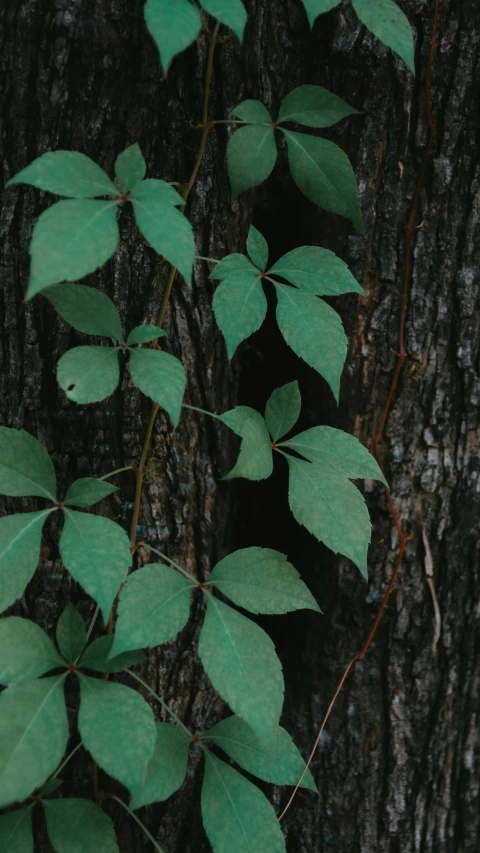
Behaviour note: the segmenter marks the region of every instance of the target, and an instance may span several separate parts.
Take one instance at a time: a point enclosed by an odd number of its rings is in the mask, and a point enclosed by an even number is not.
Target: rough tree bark
[[[397,587],[366,660],[356,664],[332,714],[313,765],[321,796],[300,793],[284,821],[289,853],[463,853],[480,849],[479,732],[480,654],[479,481],[480,322],[476,281],[480,272],[480,168],[479,157],[480,11],[477,0],[444,0],[440,5],[440,41],[432,79],[432,106],[439,126],[422,194],[416,233],[407,320],[407,358],[381,450],[403,525],[411,536]],[[431,32],[432,0],[403,5],[416,29],[417,79],[357,23],[349,3],[321,18],[310,35],[300,0],[245,0],[250,19],[242,51],[232,38],[217,50],[210,116],[222,119],[244,97],[258,97],[274,108],[292,87],[307,82],[325,85],[363,112],[331,133],[355,163],[368,239],[356,237],[345,221],[316,209],[294,188],[283,157],[267,184],[230,206],[226,168],[227,128],[211,133],[199,181],[188,205],[200,254],[216,257],[242,248],[251,219],[270,241],[273,256],[306,243],[328,246],[347,260],[367,291],[367,299],[344,297],[340,303],[351,343],[338,411],[323,381],[287,350],[272,322],[245,344],[230,368],[211,308],[213,287],[199,262],[191,293],[177,280],[166,326],[172,351],[184,360],[188,376],[188,402],[221,412],[238,400],[262,408],[274,387],[298,377],[304,401],[302,424],[328,423],[351,430],[368,444],[384,404],[395,361],[404,252],[403,233],[426,140],[424,77]],[[183,181],[191,169],[199,137],[188,121],[198,122],[206,39],[175,60],[167,80],[162,77],[156,50],[144,27],[141,0],[6,0],[0,11],[0,45],[3,181],[48,149],[65,148],[83,151],[111,172],[116,155],[129,143],[140,142],[151,176]],[[353,566],[334,558],[293,522],[286,506],[286,476],[282,466],[265,484],[240,483],[229,489],[217,480],[232,462],[235,448],[226,430],[189,412],[173,436],[165,417],[159,415],[139,534],[201,574],[230,548],[253,543],[285,549],[320,601],[325,616],[311,614],[264,620],[285,665],[287,692],[284,721],[307,755],[345,664],[362,645],[391,574],[398,545],[381,487],[365,485],[374,527],[368,587]],[[28,244],[34,220],[50,201],[29,187],[5,191],[2,202],[1,424],[25,428],[45,442],[63,482],[138,461],[149,405],[125,380],[120,392],[103,403],[86,407],[66,402],[55,381],[55,363],[63,351],[83,338],[64,325],[41,296],[22,304],[28,273]],[[195,653],[200,614],[197,607],[188,626],[175,641],[150,653],[146,676],[189,725],[201,729],[220,717],[224,708],[203,673]],[[121,212],[121,248],[91,282],[114,297],[130,327],[157,314],[168,270],[136,235],[128,212]],[[185,787],[167,804],[145,810],[145,820],[168,853],[202,853],[209,850],[199,814],[200,767],[194,759]],[[53,529],[45,539],[40,569],[17,611],[50,629],[71,595],[87,615],[89,605],[62,569]],[[426,578],[423,530],[431,548],[441,619],[440,640],[433,651],[434,613]],[[122,835],[122,850],[149,853],[151,845],[112,808]],[[111,498],[110,513],[128,525],[134,485],[125,473],[119,498]],[[68,794],[92,796],[87,760],[65,775]],[[281,808],[288,792],[272,788],[275,803]]]

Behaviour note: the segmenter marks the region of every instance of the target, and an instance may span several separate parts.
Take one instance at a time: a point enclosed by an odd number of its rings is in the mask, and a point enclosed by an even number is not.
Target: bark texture
[[[423,189],[415,238],[407,319],[407,357],[381,450],[403,526],[411,535],[398,585],[366,660],[356,664],[332,714],[312,767],[321,796],[300,793],[283,823],[289,853],[467,853],[480,850],[479,700],[480,696],[479,434],[480,112],[480,11],[477,0],[443,0],[440,6],[439,45],[432,80],[432,108],[439,126]],[[244,0],[250,17],[242,50],[232,37],[216,51],[210,117],[223,118],[244,97],[259,98],[275,111],[286,92],[303,83],[323,84],[363,112],[327,134],[347,151],[356,168],[368,239],[356,237],[346,221],[317,209],[293,186],[283,152],[271,179],[230,206],[226,165],[227,129],[222,126],[210,135],[205,160],[188,209],[197,237],[197,253],[215,258],[243,249],[246,230],[251,221],[265,233],[275,257],[298,245],[318,244],[334,250],[348,262],[368,296],[338,298],[351,344],[337,410],[325,383],[284,345],[272,317],[229,364],[211,309],[213,289],[204,263],[198,263],[192,292],[177,279],[166,325],[170,350],[184,361],[188,376],[188,403],[222,412],[238,401],[263,409],[269,393],[280,384],[298,377],[303,397],[302,427],[326,422],[353,432],[367,444],[383,409],[395,362],[404,258],[404,230],[427,138],[424,79],[432,25],[432,2],[403,4],[416,30],[417,79],[361,26],[348,3],[318,20],[311,34],[300,0]],[[228,487],[217,481],[233,462],[235,446],[226,428],[188,412],[173,436],[165,416],[158,417],[138,534],[201,575],[232,547],[259,544],[286,551],[320,602],[325,616],[304,613],[261,621],[274,638],[285,668],[287,692],[284,722],[307,755],[346,662],[361,648],[391,574],[398,546],[381,487],[365,484],[373,525],[368,587],[353,566],[335,558],[292,520],[287,507],[286,472],[280,464],[269,482]],[[141,0],[6,0],[0,12],[0,46],[3,183],[46,149],[82,150],[112,174],[115,157],[128,144],[139,141],[151,176],[182,181],[190,174],[200,136],[188,124],[199,121],[206,39],[175,60],[166,81],[162,76],[156,50],[144,26]],[[48,446],[62,483],[138,461],[150,404],[124,379],[121,390],[106,402],[86,407],[67,402],[55,383],[55,362],[68,347],[87,340],[64,324],[41,296],[22,304],[28,273],[28,244],[35,219],[52,200],[29,187],[4,192],[1,216],[2,250],[0,417],[2,425],[27,428]],[[225,712],[195,656],[202,602],[177,640],[151,653],[145,675],[190,727],[203,729]],[[122,242],[114,258],[90,282],[113,296],[128,328],[157,315],[169,270],[137,235],[127,209],[120,218]],[[210,849],[202,828],[199,807],[201,769],[194,755],[186,784],[167,804],[145,810],[142,816],[167,853],[205,853]],[[87,614],[89,605],[61,567],[53,526],[45,538],[40,569],[16,611],[51,630],[66,600],[73,596]],[[151,844],[112,807],[125,852],[151,853]],[[128,526],[134,485],[124,473],[119,496],[108,500],[111,515]],[[92,796],[88,762],[80,760],[66,777],[68,795]],[[439,642],[431,648],[436,629],[431,592],[426,580],[424,535],[431,548],[441,621]],[[287,790],[270,789],[277,806],[285,805]]]

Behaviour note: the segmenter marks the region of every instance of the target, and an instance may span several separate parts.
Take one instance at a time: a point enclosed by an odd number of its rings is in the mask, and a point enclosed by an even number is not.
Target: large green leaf
[[[248,423],[256,421],[260,414],[253,408],[246,406],[238,406],[233,409],[226,412],[219,416],[219,420],[220,420],[239,436],[242,436],[245,428]]]
[[[260,790],[231,767],[207,751],[205,758],[205,771],[202,789],[201,803],[203,823],[209,839],[215,853],[273,853],[286,853],[285,841],[278,821],[273,808]]]
[[[45,448],[36,438],[23,430],[18,430],[0,427],[0,494],[13,497],[28,496],[38,496],[56,500],[56,479],[53,464]]]
[[[287,560],[285,555],[275,550],[259,547],[249,547],[234,552],[219,562],[214,568],[208,580],[237,605],[254,613],[277,614],[305,608],[320,612],[318,605],[295,569]]]
[[[0,684],[12,684],[18,682],[32,680],[55,668],[65,666],[65,662],[59,654],[54,645],[42,628],[29,620],[13,616],[0,619],[0,646],[1,650],[0,667]]]
[[[136,789],[131,787],[132,799],[130,806],[133,810],[149,804],[166,800],[176,791],[180,788],[184,781],[188,763],[189,748],[192,739],[181,729],[174,725],[166,723],[157,723],[155,750],[148,766],[143,787]]]
[[[147,202],[154,201],[164,203],[176,207],[180,207],[184,206],[185,202],[183,198],[173,186],[161,180],[155,179],[146,179],[137,183],[133,188],[129,196],[133,201],[137,198]]]
[[[166,73],[174,56],[188,47],[196,38],[201,27],[201,17],[196,7],[188,0],[147,0],[144,9],[146,25],[158,48],[162,65]]]
[[[273,120],[267,107],[260,101],[251,99],[247,99],[232,110],[232,114],[239,119],[248,123],[265,125],[266,124],[273,127]]]
[[[265,418],[266,424],[271,436],[272,440],[276,442],[291,430],[297,421],[300,414],[301,406],[301,397],[297,380],[293,381],[274,390],[267,403],[266,407]]]
[[[67,351],[60,359],[57,366],[57,379],[60,386],[70,400],[80,404],[90,403],[102,400],[111,395],[119,383],[120,375],[118,349],[113,347],[93,346],[79,346]]]
[[[161,337],[165,336],[165,332],[157,326],[149,324],[146,324],[135,327],[129,334],[127,340],[127,346],[145,343],[155,340]]]
[[[269,271],[270,275],[275,274],[281,276],[302,290],[313,295],[326,295],[331,296],[354,292],[365,295],[363,288],[359,285],[349,269],[346,263],[329,250],[314,246],[305,246],[293,250],[279,259]]]
[[[138,788],[142,786],[148,764],[153,754],[156,735],[154,718],[151,708],[139,693],[124,685],[90,677],[80,674],[81,701],[78,719],[78,728],[85,747],[104,770],[128,788]]]
[[[138,143],[134,143],[128,147],[118,155],[115,164],[115,172],[118,178],[120,186],[123,192],[127,193],[138,183],[143,180],[146,170],[146,164]]]
[[[263,271],[265,270],[268,262],[269,249],[266,241],[262,234],[252,225],[249,230],[247,240],[247,249],[249,256],[254,264]]]
[[[30,806],[11,812],[0,817],[0,853],[33,853],[34,849],[33,843],[32,820],[32,804]]]
[[[232,198],[234,202],[242,192],[263,182],[270,174],[274,168],[277,157],[277,150],[273,126],[249,125],[236,131],[228,143],[228,168],[232,191]]]
[[[81,653],[87,642],[87,637],[84,620],[80,613],[72,603],[68,603],[61,615],[57,623],[56,630],[56,639],[60,651],[67,663],[73,663]]]
[[[339,5],[340,0],[302,0],[305,7],[310,25],[312,26],[318,16],[329,11]]]
[[[296,520],[305,527],[320,541],[332,550],[346,556],[356,564],[363,576],[367,578],[367,555],[371,532],[371,526],[367,507],[361,494],[351,482],[332,472],[328,472],[324,467],[289,456],[288,461],[290,471],[289,486],[289,505]]]
[[[128,536],[119,525],[107,518],[91,514],[82,513],[69,509],[65,509],[65,522],[59,545],[61,557],[70,574],[99,605],[106,623],[109,617],[111,607],[119,587],[126,577],[131,558]]]
[[[244,6],[241,0],[201,0],[201,4],[208,13],[225,25],[232,29],[241,41],[243,38],[244,30],[247,19],[247,14]]]
[[[223,479],[231,479],[237,477],[243,477],[253,480],[260,480],[268,478],[273,470],[273,458],[271,440],[263,417],[256,411],[247,407],[238,407],[233,411],[237,412],[239,408],[248,409],[249,414],[242,425],[240,434],[242,438],[239,456],[233,469]],[[219,417],[223,422],[229,425],[227,418],[232,413],[228,412]]]
[[[48,834],[55,853],[118,853],[118,847],[113,823],[101,808],[91,801],[84,799],[67,799],[44,800],[43,805],[45,812]]]
[[[277,727],[274,745],[274,751],[272,756],[271,739],[262,739],[239,716],[230,716],[217,724],[204,735],[206,739],[218,745],[238,764],[246,771],[265,781],[280,785],[297,785],[305,768],[305,763],[288,732],[280,726]],[[310,771],[308,769],[300,786],[316,793],[317,788]]]
[[[63,318],[69,324],[78,331],[88,334],[109,337],[121,342],[123,336],[121,323],[116,307],[112,301],[105,293],[85,285],[62,283],[62,284],[50,286],[43,291],[43,295],[51,302],[55,309]]]
[[[350,161],[344,152],[331,141],[306,134],[283,130],[287,142],[289,163],[293,178],[300,189],[311,201],[328,211],[336,212],[350,219],[360,233],[365,233],[358,199],[356,179]]]
[[[0,612],[4,611],[23,595],[25,589],[36,569],[39,559],[42,528],[45,521],[52,510],[45,510],[40,512],[24,513],[0,518]]]
[[[214,687],[236,713],[246,720],[258,734],[268,736],[278,723],[283,703],[284,684],[281,665],[270,637],[255,623],[209,594],[206,614],[199,641],[199,654],[205,669]]]
[[[127,650],[156,646],[169,640],[182,629],[188,620],[190,608],[190,593],[194,587],[192,583],[171,568],[162,564],[151,564],[137,570],[130,575],[120,594],[114,644],[111,655],[117,655]]]
[[[209,278],[218,280],[234,279],[238,276],[249,276],[247,275],[259,276],[260,270],[250,262],[246,256],[236,253],[232,253],[221,260],[210,274]]]
[[[326,426],[317,426],[298,434],[281,445],[296,451],[310,461],[324,468],[329,472],[337,472],[350,479],[359,479],[368,478],[377,479],[388,485],[375,459],[357,438],[343,431]]]
[[[182,363],[171,354],[152,349],[144,349],[142,350],[130,350],[129,365],[129,370],[134,382],[142,392],[167,411],[176,427],[179,421],[186,382],[185,370]]]
[[[347,116],[358,113],[358,111],[351,107],[339,97],[320,86],[306,84],[299,87],[290,92],[283,100],[280,109],[278,121],[283,122],[290,121],[314,128],[321,128],[328,127],[338,122]]]
[[[267,311],[267,302],[258,272],[248,272],[234,275],[221,283],[215,291],[213,305],[216,321],[224,336],[229,358],[232,358],[239,344],[253,333],[263,324]]]
[[[341,375],[346,357],[348,341],[339,315],[321,299],[277,283],[277,304],[276,315],[279,328],[285,340],[295,353],[321,374],[329,384],[338,402]]]
[[[118,490],[116,486],[106,481],[88,477],[89,478],[79,478],[70,485],[66,494],[64,501],[64,506],[75,506],[85,508],[92,506]]]
[[[353,7],[361,22],[376,36],[385,44],[401,56],[411,71],[415,74],[414,43],[412,29],[406,16],[396,3],[391,0],[352,0]]]
[[[46,153],[35,160],[10,180],[7,185],[25,183],[60,196],[66,196],[72,198],[91,198],[97,196],[118,195],[118,190],[105,172],[93,161],[87,155],[74,151],[59,150]]]
[[[98,638],[89,645],[82,656],[79,662],[79,667],[89,669],[96,672],[109,673],[113,673],[120,672],[132,666],[145,660],[145,655],[140,651],[128,651],[113,657],[110,656],[114,639],[113,635],[106,635]]]
[[[27,298],[30,298],[49,285],[64,281],[75,281],[93,272],[113,255],[118,243],[119,235],[116,217],[116,202],[79,199],[60,201],[49,208],[41,215],[35,226],[30,247],[31,259],[31,270]]]
[[[68,722],[63,692],[64,675],[11,685],[0,694],[0,807],[4,807],[29,796],[35,788],[39,787],[57,767],[65,751],[68,737]]]
[[[132,199],[137,224],[142,234],[156,252],[166,258],[173,266],[177,268],[190,286],[191,281],[195,244],[193,230],[191,224],[175,206],[165,198],[165,193],[173,189],[161,181],[153,180],[147,180],[142,182],[135,187]]]

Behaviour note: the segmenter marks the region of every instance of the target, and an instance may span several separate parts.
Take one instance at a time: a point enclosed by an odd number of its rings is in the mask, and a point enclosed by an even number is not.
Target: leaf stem
[[[207,257],[195,255],[195,260],[201,260],[212,263],[217,264],[221,262],[219,260]]]
[[[165,852],[154,838],[149,831],[135,813],[131,810],[127,804],[122,801],[119,797],[113,794],[109,794],[104,797],[115,801],[121,805],[127,813],[129,815],[130,815],[154,846],[155,850],[159,853],[165,853]]]
[[[149,544],[145,542],[140,542],[139,545],[151,551],[164,559],[180,572],[183,575],[196,586],[198,585],[198,580],[191,574],[185,569],[170,558],[165,554],[159,550]]]
[[[81,740],[77,745],[69,754],[50,778],[53,779],[57,778],[60,773],[73,757],[77,752],[83,744]]]
[[[182,404],[182,408],[186,408],[209,416],[216,419],[221,420],[220,416],[216,414],[195,406],[187,404]]]
[[[115,475],[126,471],[130,471],[135,470],[134,466],[130,465],[115,470],[106,474],[99,478],[98,479],[103,481]]]
[[[85,645],[82,651],[82,655],[84,650],[87,645],[93,630],[95,623],[100,611],[99,605],[97,605],[90,623],[86,636]]]
[[[228,125],[226,124],[243,125],[248,124],[248,122],[240,120],[212,120],[214,121],[210,121],[210,125],[221,125],[223,124]]]
[[[156,699],[172,718],[175,722],[188,736],[193,738],[193,734],[177,716],[167,703],[139,676],[131,670],[127,668],[126,672],[138,682]]]
[[[213,72],[213,61],[220,24],[217,20],[211,39],[207,61],[205,82],[202,119],[203,129],[198,154],[188,183],[182,192],[182,197],[185,203],[181,209],[184,213],[189,195],[198,175],[204,156],[209,131],[208,120],[208,114],[211,84]],[[130,534],[130,542],[132,546],[136,544],[136,534],[139,518],[144,476],[145,466],[149,450],[154,426],[159,407],[156,403],[152,409],[144,441],[140,463],[137,470],[136,488]],[[158,327],[162,326],[168,305],[177,269],[172,265],[170,272],[162,304],[157,322]]]

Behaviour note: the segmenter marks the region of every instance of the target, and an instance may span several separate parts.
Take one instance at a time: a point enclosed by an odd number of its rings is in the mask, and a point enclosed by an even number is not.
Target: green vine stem
[[[102,800],[108,799],[113,800],[122,806],[122,807],[130,817],[134,820],[144,833],[145,835],[151,842],[158,853],[166,853],[160,846],[143,823],[133,811],[131,811],[128,805],[116,795],[108,793],[102,795]]]
[[[122,473],[128,471],[133,471],[135,470],[135,466],[131,465],[123,467],[114,470],[114,471],[108,473],[99,478],[99,480],[105,480],[110,478],[117,474]]]
[[[174,721],[188,736],[193,738],[193,734],[176,715],[166,702],[139,676],[131,670],[127,668],[126,672],[140,684],[156,699],[172,718]]]
[[[60,765],[51,778],[52,779],[56,779],[61,772],[74,756],[82,746],[82,740],[76,746],[69,754]]]
[[[202,117],[202,134],[198,154],[189,180],[181,194],[185,204],[181,209],[183,213],[191,191],[197,178],[204,156],[209,132],[208,115],[215,49],[221,22],[217,21],[211,38],[207,60]],[[145,473],[145,468],[151,442],[156,417],[160,407],[154,403],[147,427],[139,465],[137,470],[136,487],[132,516],[130,535],[131,546],[135,545]],[[172,266],[170,272],[162,304],[157,322],[158,327],[162,327],[164,319],[169,302],[176,273],[176,268]]]
[[[144,542],[138,543],[139,547],[143,547],[154,553],[167,561],[171,565],[181,573],[184,577],[190,581],[196,586],[198,585],[197,579],[190,573],[185,569],[178,564],[161,551],[150,545]]]

